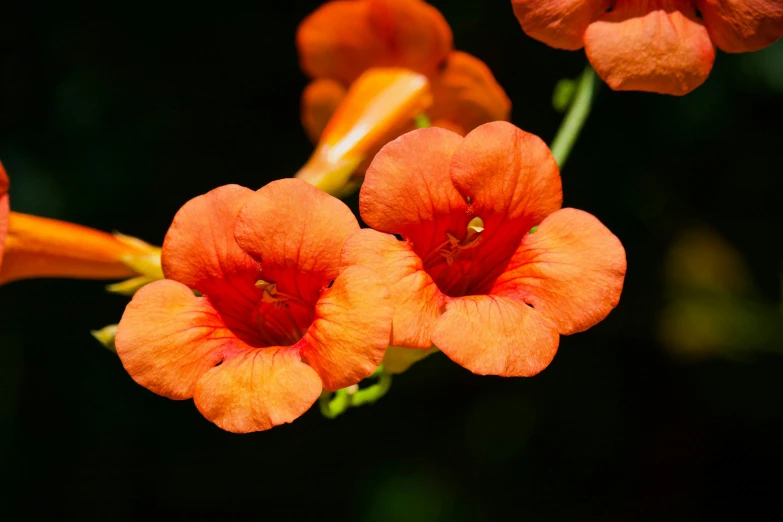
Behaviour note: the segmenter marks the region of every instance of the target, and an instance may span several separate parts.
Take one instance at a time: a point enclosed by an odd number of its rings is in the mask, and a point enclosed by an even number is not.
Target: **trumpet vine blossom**
[[[9,178],[0,163],[0,284],[22,279],[52,277],[60,278],[113,279],[132,277],[148,282],[157,278],[160,271],[159,249],[133,238],[119,234],[111,234],[72,223],[11,211],[9,207]]]
[[[164,241],[162,258],[165,280],[154,282],[139,290],[127,307],[116,332],[115,346],[125,368],[134,380],[155,393],[174,399],[193,398],[200,413],[223,429],[234,432],[260,431],[292,421],[304,413],[318,398],[323,389],[335,390],[352,385],[376,371],[389,342],[392,310],[383,281],[356,255],[350,264],[341,262],[341,251],[347,238],[360,229],[357,220],[345,204],[298,179],[274,181],[256,192],[236,185],[222,186],[185,204],[175,217]]]
[[[619,240],[593,216],[577,209],[561,208],[562,194],[558,167],[542,140],[502,121],[482,125],[464,137],[444,129],[434,128],[415,130],[384,146],[370,165],[360,195],[361,216],[374,230],[364,230],[347,241],[344,252],[348,258],[372,259],[388,279],[394,307],[392,346],[426,350],[436,346],[455,362],[476,373],[509,376],[531,376],[548,366],[558,348],[559,336],[586,330],[606,317],[618,303],[626,269],[625,252]]]
[[[486,65],[480,60],[466,53],[453,50],[451,30],[444,18],[435,8],[420,0],[337,0],[324,4],[301,23],[296,37],[302,69],[312,80],[302,95],[302,121],[309,137],[318,144],[314,155],[297,176],[335,194],[354,190],[375,153],[387,142],[415,128],[414,118],[418,112],[426,114],[432,125],[450,129],[463,135],[480,124],[495,120],[507,120],[510,112],[510,102]],[[356,179],[344,182],[350,175],[355,175]]]
[[[728,53],[739,53],[759,50],[773,43],[783,35],[783,1],[774,0],[512,0],[514,11],[524,31],[530,36],[558,49],[576,50],[584,47],[589,61],[603,80],[616,90],[635,90],[677,95],[686,94],[702,84],[710,74],[715,57],[715,46]]]

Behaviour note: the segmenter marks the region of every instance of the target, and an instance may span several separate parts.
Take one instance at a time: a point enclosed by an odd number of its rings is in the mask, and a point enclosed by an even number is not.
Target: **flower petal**
[[[140,289],[128,305],[119,324],[116,336],[116,350],[126,370],[137,383],[158,394],[174,399],[186,399],[192,397],[196,383],[202,375],[231,355],[253,349],[253,334],[234,324],[230,327],[206,297],[196,297],[187,286],[172,280],[155,281]]]
[[[463,297],[449,300],[445,312],[438,321],[432,337],[435,345],[455,362],[476,374],[508,376],[532,376],[543,370],[551,361],[556,353],[559,341],[557,330],[544,316],[518,300],[504,297],[483,295]]]
[[[614,11],[602,16],[587,28],[584,38],[587,56],[600,77],[613,89],[646,91],[676,95],[686,94],[702,84],[710,73],[715,57],[715,51],[706,29],[697,16],[691,3],[684,0],[658,0],[640,3],[635,0],[617,1]]]
[[[312,13],[301,23],[297,33],[297,47],[299,52],[301,69],[311,77],[321,77],[332,78],[348,86],[365,70],[374,66],[399,66],[429,75],[434,74],[438,65],[451,50],[452,38],[450,29],[440,13],[433,7],[419,0],[366,0],[362,1],[338,1],[328,2]]]
[[[778,0],[696,0],[696,4],[702,15],[703,19],[712,40],[719,48],[727,52],[736,53],[755,51],[770,45],[783,36],[783,3]]]
[[[296,40],[301,69],[311,78],[331,78],[349,86],[364,70],[381,62],[385,52],[384,43],[374,31],[369,21],[370,11],[370,3],[365,1],[338,0],[325,3],[301,22],[297,31]]]
[[[301,114],[302,124],[309,138],[313,143],[317,143],[327,124],[348,91],[339,83],[333,80],[322,78],[313,81],[303,90],[301,105]]]
[[[612,4],[612,0],[512,0],[514,12],[525,33],[534,38],[552,47],[561,49],[574,50],[580,49],[583,45],[583,36],[586,29],[596,18],[607,11]]]
[[[393,309],[384,279],[375,271],[363,266],[349,266],[335,280],[332,286],[323,292],[316,305],[315,320],[297,346],[308,363],[319,375],[326,389],[335,390],[352,385],[371,375],[381,362],[390,340],[392,315]]]
[[[452,49],[452,31],[442,15],[436,8],[421,0],[369,0],[371,23],[375,32],[383,38],[387,52],[386,61],[381,65],[404,67],[432,77]]]
[[[609,230],[592,215],[576,209],[567,208],[556,212],[543,221],[535,232],[526,236],[504,273],[495,282],[489,294],[515,298],[526,302],[556,325],[560,334],[569,334],[585,330],[604,319],[619,301],[626,270],[625,252],[621,243]]]
[[[186,203],[176,214],[163,243],[162,264],[165,277],[177,281],[210,297],[213,304],[219,307],[236,309],[246,313],[260,300],[261,293],[253,286],[258,277],[258,267],[254,260],[241,249],[234,238],[234,226],[239,209],[253,193],[250,189],[234,185],[227,185],[215,189]]]
[[[480,246],[467,253],[472,260],[463,268],[467,275],[463,283],[452,279],[448,285],[442,277],[434,276],[445,293],[453,296],[486,293],[486,285],[499,274],[525,234],[548,215],[560,208],[562,201],[561,181],[558,167],[548,148],[541,139],[505,122],[492,122],[478,127],[466,136],[453,155],[450,169],[452,182],[462,196],[471,198],[470,215],[480,217],[484,223]]]
[[[210,370],[199,380],[194,393],[194,401],[201,414],[224,430],[236,433],[245,433],[270,429],[275,426],[291,422],[306,412],[318,398],[322,390],[321,382],[314,370],[302,362],[298,353],[290,349],[276,349],[272,347],[243,353],[228,359],[221,365]]]
[[[445,238],[447,229],[463,230],[470,218],[466,217],[467,205],[451,183],[449,167],[453,153],[464,138],[452,132],[437,128],[427,128],[413,131],[385,145],[375,157],[367,171],[360,195],[360,210],[363,220],[374,229],[384,232],[400,234],[414,243],[418,252],[425,252]]]
[[[375,273],[384,276],[393,308],[391,344],[395,346],[426,349],[432,346],[431,334],[437,319],[440,315],[445,299],[431,277],[424,271],[421,260],[413,250],[409,242],[399,241],[393,236],[365,228],[349,238],[344,247],[342,257],[344,264],[361,264],[372,267]]]
[[[277,283],[279,290],[287,294],[297,296],[310,303],[315,303],[321,288],[327,286],[341,271],[340,252],[347,237],[359,228],[357,220],[345,204],[303,181],[295,179],[281,179],[268,184],[250,196],[237,217],[234,233],[240,246],[260,263],[261,275],[266,281]]]
[[[550,150],[541,139],[506,122],[492,122],[478,127],[466,136],[453,155],[450,168],[451,178],[459,193],[470,198],[473,213],[482,217],[486,223],[488,218],[519,222],[526,231],[562,206],[562,191],[559,170]]]
[[[435,103],[428,113],[433,122],[444,121],[452,122],[448,128],[453,129],[455,125],[467,133],[482,124],[492,121],[508,120],[510,116],[511,102],[502,88],[497,82],[488,67],[480,60],[466,53],[455,51],[450,54],[444,70],[433,82],[432,90]]]

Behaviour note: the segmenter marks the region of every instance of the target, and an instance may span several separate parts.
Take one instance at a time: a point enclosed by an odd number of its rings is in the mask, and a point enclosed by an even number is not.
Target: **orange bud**
[[[374,68],[366,71],[352,84],[347,94],[329,121],[311,158],[296,176],[331,194],[343,194],[346,185],[358,167],[366,160],[371,158],[381,147],[401,134],[414,128],[414,117],[432,104],[429,80],[423,75],[402,68]]]
[[[0,266],[0,284],[19,279],[43,277],[84,278],[93,279],[110,279],[130,277],[139,273],[131,266],[134,260],[150,255],[155,255],[154,248],[146,244],[124,241],[113,235],[86,227],[62,221],[9,211],[6,238]]]

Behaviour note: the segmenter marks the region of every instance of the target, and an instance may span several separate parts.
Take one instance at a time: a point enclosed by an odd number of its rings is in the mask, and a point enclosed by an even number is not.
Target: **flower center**
[[[494,283],[507,267],[529,227],[527,223],[512,223],[496,218],[489,218],[486,222],[480,217],[474,217],[467,224],[464,235],[445,231],[445,240],[429,249],[429,252],[417,252],[423,260],[423,268],[431,277],[441,292],[450,297],[461,297],[469,295],[483,295],[490,292]]]
[[[454,262],[462,252],[477,247],[482,237],[481,235],[484,229],[483,220],[479,217],[475,217],[468,223],[466,235],[464,239],[460,240],[449,232],[446,231],[447,239],[436,252],[444,258],[448,266],[452,266]]]
[[[295,344],[302,338],[314,319],[314,303],[295,292],[285,292],[280,289],[278,283],[258,279],[254,286],[262,292],[254,310],[254,322],[257,327],[258,337],[265,346],[287,346]]]
[[[494,255],[501,252],[493,246],[494,238],[487,235],[482,217],[475,217],[466,225],[466,230],[463,237],[445,231],[446,239],[435,247],[423,258],[424,269],[431,276],[441,292],[451,297],[459,297],[476,293],[484,293],[480,290],[485,286],[487,277],[494,280],[493,273],[501,273],[493,268],[502,264],[502,256]]]

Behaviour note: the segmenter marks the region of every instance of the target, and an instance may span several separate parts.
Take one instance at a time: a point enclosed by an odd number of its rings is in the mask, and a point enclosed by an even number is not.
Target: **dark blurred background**
[[[783,145],[783,43],[743,56],[720,53],[708,82],[685,98],[601,90],[591,117],[563,173],[565,204],[594,213],[625,243],[629,268],[621,304],[608,319],[588,332],[564,338],[552,366],[530,380],[476,377],[438,354],[396,378],[390,394],[373,406],[358,408],[331,422],[314,409],[291,425],[245,436],[226,434],[202,418],[191,402],[164,400],[132,382],[115,356],[90,337],[89,331],[118,321],[127,300],[103,291],[104,282],[40,280],[13,283],[0,290],[0,519],[25,521],[50,512],[92,520],[142,520],[154,517],[195,520],[330,520],[391,522],[505,520],[577,521],[775,519],[780,513],[783,395],[781,153]],[[320,3],[311,1],[259,2],[242,9],[223,3],[208,8],[112,4],[81,14],[69,4],[0,20],[0,155],[12,179],[12,205],[16,210],[64,219],[160,243],[175,212],[187,200],[226,182],[255,187],[293,174],[313,150],[299,124],[299,94],[307,82],[299,69],[293,40],[298,22]],[[513,100],[513,123],[550,141],[561,119],[549,102],[557,79],[578,76],[586,61],[583,52],[555,51],[523,35],[507,1],[435,1],[453,27],[456,46],[485,60]]]

